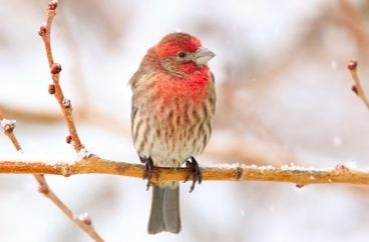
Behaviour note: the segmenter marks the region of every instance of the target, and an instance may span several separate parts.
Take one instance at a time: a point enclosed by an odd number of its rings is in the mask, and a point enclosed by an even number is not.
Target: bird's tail
[[[161,184],[153,187],[153,194],[152,201],[151,210],[148,227],[148,234],[154,234],[158,233],[162,231],[167,231],[173,233],[179,233],[181,229],[180,211],[179,204],[179,187],[177,181],[175,184],[168,186]]]

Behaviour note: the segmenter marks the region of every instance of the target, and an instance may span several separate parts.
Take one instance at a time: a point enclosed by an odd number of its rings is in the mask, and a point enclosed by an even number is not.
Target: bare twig
[[[357,68],[358,70],[358,62],[355,60],[351,60],[348,65],[348,68],[351,74],[354,81],[354,85],[352,87],[352,91],[360,98],[361,98],[364,103],[369,110],[369,101],[365,93],[361,84],[360,79],[358,75]]]
[[[45,46],[46,53],[53,82],[53,84],[49,85],[49,93],[54,95],[58,102],[60,106],[70,133],[71,140],[76,151],[79,152],[84,149],[84,145],[82,144],[77,132],[77,130],[73,120],[72,113],[72,105],[70,100],[65,98],[62,89],[60,85],[59,80],[61,69],[61,64],[55,63],[53,58],[50,38],[52,22],[55,15],[56,15],[57,1],[49,1],[48,8],[46,20],[46,25],[40,27],[39,34],[41,36]]]
[[[5,119],[5,118],[3,114],[0,109],[0,125],[3,130],[5,135],[10,139],[17,151],[21,151],[21,147],[18,141],[15,136],[13,131],[14,131],[16,121],[15,120],[11,120]]]
[[[62,212],[75,223],[84,231],[95,241],[102,242],[104,241],[97,233],[94,229],[92,225],[91,219],[88,217],[77,216],[72,210],[63,203],[55,193],[51,190],[44,177],[44,175],[39,174],[35,174],[34,176],[39,184],[39,187],[38,191],[43,194],[48,198],[58,207],[59,207]]]
[[[39,185],[38,191],[43,194],[55,204],[65,214],[92,238],[96,241],[103,241],[101,237],[97,234],[95,230],[93,229],[91,219],[89,218],[77,216],[73,213],[71,209],[62,202],[50,188],[45,179],[43,173],[33,172],[28,173],[33,175],[35,178]],[[14,133],[15,125],[15,121],[6,119],[0,109],[0,124],[3,129],[6,136],[10,139],[17,151],[21,151],[21,147]]]

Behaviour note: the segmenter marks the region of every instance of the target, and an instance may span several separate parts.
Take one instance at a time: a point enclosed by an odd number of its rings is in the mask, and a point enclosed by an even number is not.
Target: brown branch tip
[[[359,63],[355,60],[351,60],[348,65],[349,66],[347,66],[350,71],[356,71],[358,64]]]

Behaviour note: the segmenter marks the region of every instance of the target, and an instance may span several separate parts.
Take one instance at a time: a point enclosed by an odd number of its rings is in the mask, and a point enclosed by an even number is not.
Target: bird
[[[215,56],[213,52],[203,46],[200,40],[196,37],[187,33],[177,32],[167,34],[155,45],[148,50],[137,70],[128,81],[132,91],[131,114],[131,130],[133,143],[141,162],[145,165],[144,179],[148,179],[147,190],[152,185],[153,194],[148,229],[148,234],[156,234],[163,231],[174,233],[179,233],[181,229],[180,207],[179,200],[179,183],[174,181],[168,181],[151,184],[151,178],[155,167],[169,167],[173,168],[180,167],[185,163],[190,169],[193,176],[193,182],[190,191],[194,190],[195,182],[201,183],[201,171],[194,156],[201,154],[209,141],[212,129],[212,122],[215,111],[216,95],[215,90],[214,77],[207,63]]]

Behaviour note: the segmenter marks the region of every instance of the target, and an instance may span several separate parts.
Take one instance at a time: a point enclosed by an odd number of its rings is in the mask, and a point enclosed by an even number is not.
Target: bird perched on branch
[[[193,183],[191,187],[191,192],[196,182],[201,182],[201,172],[194,156],[201,154],[208,142],[211,134],[211,122],[214,115],[216,98],[214,86],[214,78],[207,64],[216,54],[203,47],[199,39],[187,33],[172,33],[167,35],[156,45],[148,50],[138,69],[129,81],[133,94],[132,99],[131,126],[134,145],[141,160],[145,165],[145,171],[144,178],[148,179],[148,189],[155,165],[161,167],[179,167],[185,162],[192,172]],[[151,211],[148,228],[149,234],[155,234],[164,231],[179,233],[181,228],[179,201],[179,182],[168,181],[154,185]]]

